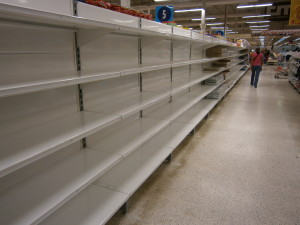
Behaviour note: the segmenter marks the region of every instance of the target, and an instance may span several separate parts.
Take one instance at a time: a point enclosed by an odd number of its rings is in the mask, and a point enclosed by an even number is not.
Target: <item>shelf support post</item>
[[[78,36],[76,32],[74,32],[74,43],[75,55],[76,59],[75,60],[77,73],[81,71],[81,61],[80,50],[78,40]],[[82,88],[80,84],[78,84],[77,87],[77,92],[79,108],[79,112],[84,111],[83,92]],[[73,12],[74,16],[77,16],[77,1],[75,0],[73,2]],[[82,138],[81,141],[81,149],[87,148],[86,147],[86,138]]]
[[[171,164],[172,158],[172,152],[165,160],[165,162],[169,164],[170,162]]]
[[[195,128],[193,128],[189,134],[189,136],[193,136],[195,133]]]
[[[121,206],[120,211],[123,213],[121,214],[126,214],[128,211],[128,201],[127,201]]]

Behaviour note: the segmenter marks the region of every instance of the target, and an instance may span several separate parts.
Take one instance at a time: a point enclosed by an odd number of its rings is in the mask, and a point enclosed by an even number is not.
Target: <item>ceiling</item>
[[[260,45],[259,36],[262,31],[252,31],[251,29],[285,30],[288,29],[300,29],[300,26],[289,26],[289,11],[291,0],[221,0],[173,0],[157,2],[153,0],[121,0],[124,1],[130,1],[131,8],[150,13],[154,15],[156,6],[163,5],[168,5],[173,6],[175,10],[182,9],[204,8],[206,11],[206,18],[212,17],[217,19],[210,20],[206,20],[206,24],[215,23],[222,23],[224,24],[214,26],[220,27],[215,29],[223,30],[222,25],[224,28],[225,20],[229,31],[234,33],[227,34],[227,37],[232,38],[243,38],[248,40],[253,45]],[[191,28],[199,30],[201,21],[192,21],[192,19],[201,18],[200,12],[175,12],[175,16],[174,21],[179,24],[187,28]],[[238,5],[258,4],[262,4],[265,3],[273,3],[273,5],[268,7],[244,8],[237,8]],[[264,44],[269,46],[279,40],[283,36],[265,36]],[[244,16],[265,15],[271,15],[271,16],[255,18],[243,18]],[[213,26],[206,26],[206,33],[213,33],[216,31],[210,27]],[[294,35],[284,41],[294,40],[299,37],[299,35]],[[271,22],[265,23],[247,23],[245,22],[263,21],[267,20]],[[109,2],[120,4],[120,0],[112,0]],[[252,26],[263,26],[265,27],[249,27]]]

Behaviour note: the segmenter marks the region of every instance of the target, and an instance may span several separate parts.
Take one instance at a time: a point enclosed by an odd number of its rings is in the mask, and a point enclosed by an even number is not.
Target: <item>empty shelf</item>
[[[161,130],[169,124],[169,121],[151,119],[147,118],[138,118],[133,121],[128,125],[124,125],[121,127],[116,127],[116,129],[112,128],[113,132],[106,134],[104,130],[92,137],[88,138],[87,143],[88,141],[88,147],[94,149],[106,151],[123,155],[125,157],[144,143]]]
[[[200,85],[195,88],[194,87],[191,91],[184,94],[178,97],[175,97],[173,100],[177,102],[189,102],[193,104],[197,103],[199,101],[203,98],[208,94],[214,90],[217,86],[207,85]]]
[[[132,195],[136,190],[153,172],[164,160],[173,150],[172,148],[168,148],[156,146],[151,145],[146,143],[130,155],[124,160],[109,171],[96,181],[95,184],[106,188]]]
[[[112,72],[102,72],[86,74],[83,74],[79,76],[75,76],[65,77],[62,74],[62,77],[57,79],[53,79],[36,81],[23,83],[18,83],[11,85],[1,85],[0,88],[0,97],[4,97],[9,96],[34,92],[51,89],[79,84],[97,81],[113,78],[121,76],[120,72],[116,72],[110,71]]]
[[[47,216],[71,198],[89,185],[119,161],[122,159],[122,155],[88,149],[78,150],[78,151],[66,158],[32,175],[25,180],[20,182],[12,188],[6,190],[0,193],[1,201],[1,224],[19,225],[36,224]]]
[[[148,143],[149,145],[165,147],[175,149],[186,137],[194,128],[194,125],[190,123],[174,122],[173,121],[170,125],[165,128],[151,139],[150,139]]]
[[[120,96],[120,98],[115,99],[111,101],[109,101],[109,100],[102,104],[98,106],[87,109],[89,111],[105,113],[108,113],[120,115],[125,118],[151,105],[170,97],[170,93],[166,93],[146,92],[135,92],[137,93],[133,93],[126,96]]]
[[[194,105],[191,109],[187,111],[177,118],[176,119],[175,121],[179,122],[190,123],[194,125],[192,126],[197,126],[197,125],[211,110],[217,103],[219,101],[215,100],[207,99],[202,99],[201,101]]]
[[[87,112],[81,112],[65,116],[65,117],[36,126],[11,134],[6,135],[1,137],[2,149],[0,153],[0,177],[11,172],[52,153],[85,137],[103,128],[112,124],[121,119],[120,116],[102,114]]]
[[[111,217],[128,199],[130,195],[103,188],[95,185],[91,185],[68,202],[44,220],[38,225],[63,225],[61,224],[70,225],[102,225],[106,223]]]

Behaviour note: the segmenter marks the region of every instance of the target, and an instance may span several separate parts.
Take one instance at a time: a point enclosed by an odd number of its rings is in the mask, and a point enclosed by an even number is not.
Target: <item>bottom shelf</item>
[[[40,223],[40,225],[60,225],[58,224],[86,225],[105,224],[110,218],[128,199],[129,195],[111,190],[94,185],[91,185],[85,190],[72,199],[72,200],[61,207],[60,209]]]

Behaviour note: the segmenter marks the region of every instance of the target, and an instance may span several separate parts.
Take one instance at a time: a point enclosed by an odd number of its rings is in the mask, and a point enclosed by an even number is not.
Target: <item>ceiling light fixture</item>
[[[256,28],[269,27],[271,25],[259,25],[255,26],[248,26],[251,28]]]
[[[262,17],[267,17],[272,15],[266,14],[264,15],[260,15],[246,16],[241,17],[244,18],[249,18]]]
[[[171,0],[153,0],[156,2],[160,2],[169,1]]]
[[[227,32],[227,34],[235,34],[239,32],[237,32]]]
[[[208,23],[205,25],[210,26],[219,25],[223,25],[225,23]]]
[[[298,38],[293,41],[299,41],[300,39],[300,38]]]
[[[211,29],[222,29],[223,31],[224,27],[211,27]],[[228,29],[228,27],[225,28]]]
[[[187,12],[200,11],[205,10],[201,8],[196,8],[194,9],[188,9],[178,10],[173,11],[175,12]]]
[[[204,19],[207,20],[213,20],[217,18],[212,17],[208,17]],[[199,18],[195,18],[190,20],[194,21],[200,21],[203,19]]]
[[[267,20],[265,21],[249,21],[245,23],[269,23],[271,21]]]
[[[258,31],[269,30],[266,28],[263,28],[259,29],[250,29],[253,31]]]
[[[240,5],[236,7],[238,8],[248,8],[259,7],[263,7],[272,6],[272,3],[265,3],[267,4],[262,4],[248,5]]]

